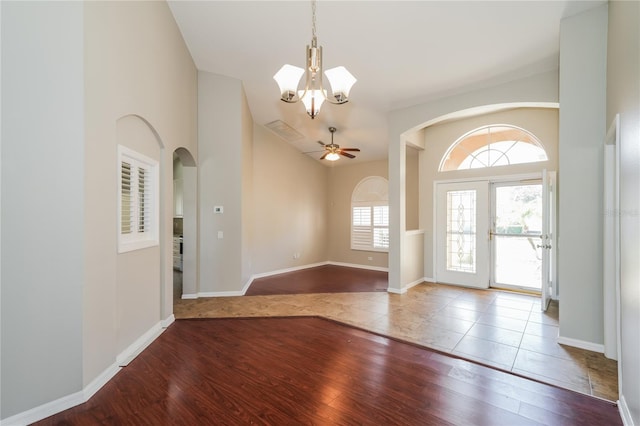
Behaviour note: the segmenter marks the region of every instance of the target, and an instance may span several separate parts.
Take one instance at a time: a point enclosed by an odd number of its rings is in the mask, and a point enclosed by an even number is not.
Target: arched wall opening
[[[179,147],[173,153],[173,239],[174,243],[172,247],[173,263],[173,302],[181,298],[195,298],[198,292],[198,220],[197,197],[197,172],[196,161],[187,148]]]
[[[434,230],[434,213],[435,203],[434,184],[439,181],[471,180],[539,173],[546,169],[550,171],[558,171],[558,108],[523,108],[519,107],[512,109],[506,109],[474,116],[465,116],[455,120],[448,120],[437,123],[423,129],[424,149],[421,153],[420,167],[420,228],[425,230],[424,243],[424,277],[429,280],[434,280],[435,276],[434,255],[435,251]],[[443,171],[439,171],[439,166],[453,143],[461,136],[474,129],[497,122],[506,123],[526,129],[536,135],[543,144],[548,157],[547,161],[500,166],[487,168]]]
[[[540,176],[543,170],[558,171],[558,134],[559,112],[557,108],[515,108],[454,120],[444,121],[424,129],[424,145],[420,165],[422,171],[420,183],[421,188],[420,215],[421,228],[425,229],[424,254],[424,277],[433,282],[436,277],[434,259],[436,253],[434,215],[436,205],[435,198],[435,184],[440,182],[491,180],[513,176],[535,175]],[[548,157],[546,161],[506,165],[485,168],[439,171],[439,167],[452,145],[462,136],[473,130],[494,123],[505,123],[525,129],[535,135],[541,142]]]
[[[424,259],[423,278],[427,280],[432,277],[433,265],[424,252],[424,247],[432,247],[432,236],[430,232],[423,232],[429,220],[425,217],[428,209],[422,201],[429,198],[423,176],[427,171],[424,165],[424,158],[426,151],[424,132],[436,125],[519,108],[533,108],[558,110],[557,93],[557,76],[549,73],[498,87],[396,111],[391,115],[390,122],[389,172],[390,182],[390,204],[391,214],[390,233],[391,243],[389,255],[389,291],[395,293],[405,293],[407,289],[422,281],[416,276],[420,259]],[[420,158],[420,166],[417,174],[420,178],[420,187],[418,191],[420,199],[419,215],[420,217],[418,230],[407,228],[407,195],[407,149],[418,149]],[[512,102],[497,102],[479,106],[465,107],[476,102],[485,95],[487,100],[512,99]],[[418,246],[423,249],[422,256],[415,256],[415,250]],[[518,98],[540,99],[540,101],[517,101]],[[423,244],[416,244],[416,240],[424,237]],[[420,115],[428,118],[420,120]],[[448,107],[451,112],[446,112]],[[435,170],[439,167],[436,163]]]

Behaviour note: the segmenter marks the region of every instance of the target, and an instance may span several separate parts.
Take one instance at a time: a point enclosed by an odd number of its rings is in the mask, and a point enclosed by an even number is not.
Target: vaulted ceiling
[[[288,104],[280,101],[278,86],[272,77],[284,63],[304,67],[305,48],[311,39],[311,3],[307,1],[266,1],[169,1],[169,5],[198,69],[242,80],[254,121],[261,126],[280,119],[303,136],[290,142],[302,152],[318,150],[317,140],[330,143],[329,126],[336,126],[335,142],[344,147],[358,146],[362,151],[355,160],[343,159],[335,163],[347,164],[386,158],[388,142],[386,118],[389,111],[558,68],[560,19],[599,5],[604,1],[553,0],[547,1],[319,1],[317,5],[317,43],[322,46],[325,70],[343,64],[358,80],[351,91],[350,101],[343,105],[324,104],[318,117],[313,120],[307,115],[302,104]]]

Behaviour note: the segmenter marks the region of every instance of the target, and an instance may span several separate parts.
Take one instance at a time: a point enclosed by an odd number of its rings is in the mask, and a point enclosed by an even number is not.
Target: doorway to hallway
[[[197,207],[197,169],[195,160],[191,154],[186,148],[180,147],[173,152],[173,282],[173,302],[186,297],[191,298],[196,298],[198,293],[197,276],[198,254],[197,250],[198,240]]]

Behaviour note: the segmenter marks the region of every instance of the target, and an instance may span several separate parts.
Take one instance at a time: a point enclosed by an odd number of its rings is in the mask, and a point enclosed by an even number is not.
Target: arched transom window
[[[544,149],[538,138],[526,130],[511,125],[489,125],[474,130],[460,137],[449,149],[441,161],[439,171],[446,171],[481,168],[546,161],[548,158]]]

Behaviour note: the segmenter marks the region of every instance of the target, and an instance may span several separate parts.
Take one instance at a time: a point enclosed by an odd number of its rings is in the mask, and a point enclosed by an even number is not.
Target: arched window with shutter
[[[388,180],[378,176],[372,176],[364,179],[355,187],[352,194],[351,213],[351,248],[355,250],[378,251],[387,252],[389,247],[389,217],[388,194]]]

